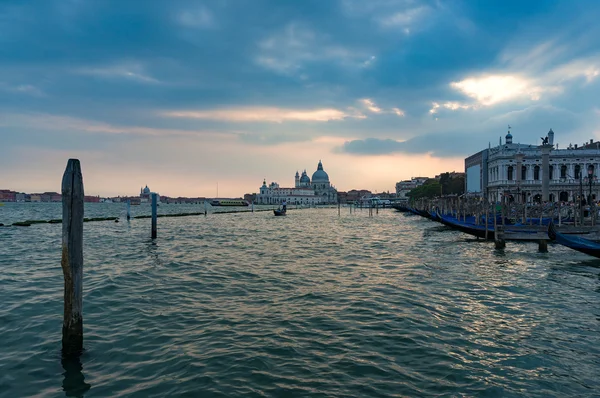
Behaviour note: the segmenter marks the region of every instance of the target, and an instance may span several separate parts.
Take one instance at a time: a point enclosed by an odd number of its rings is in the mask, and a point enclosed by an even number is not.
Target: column
[[[521,187],[522,173],[521,171],[524,154],[522,153],[518,153],[515,155],[516,161],[516,174],[517,194],[516,203],[521,203]]]
[[[553,146],[549,145],[541,145],[542,155],[542,166],[541,170],[542,186],[542,201],[549,201],[549,156],[551,149],[552,151]]]

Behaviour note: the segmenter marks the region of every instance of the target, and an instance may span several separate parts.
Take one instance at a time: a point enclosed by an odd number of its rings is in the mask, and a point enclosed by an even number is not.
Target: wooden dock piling
[[[151,237],[152,239],[156,239],[157,235],[157,196],[156,192],[151,194],[152,200],[152,212],[151,233]]]
[[[62,230],[62,257],[61,262],[64,278],[64,316],[62,332],[62,350],[64,357],[79,356],[83,349],[82,287],[83,279],[83,231],[84,209],[84,194],[83,181],[80,163],[78,159],[69,159],[62,180],[62,205],[63,209]]]
[[[128,198],[127,203],[127,221],[130,221],[131,215],[131,202]]]

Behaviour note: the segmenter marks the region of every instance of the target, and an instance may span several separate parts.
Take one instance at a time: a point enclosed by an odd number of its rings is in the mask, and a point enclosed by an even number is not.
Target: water
[[[84,352],[79,363],[60,363],[63,276],[60,266],[60,225],[36,225],[26,228],[0,228],[0,396],[161,397],[165,396],[334,397],[446,396],[598,396],[600,389],[600,261],[559,246],[550,246],[547,254],[537,253],[537,245],[508,242],[505,252],[494,251],[493,243],[477,241],[422,218],[405,216],[388,209],[370,218],[367,210],[337,215],[337,209],[290,210],[287,217],[274,217],[267,212],[159,219],[158,240],[150,241],[150,219],[131,221],[85,223],[84,316]],[[36,205],[21,204],[23,213],[40,210]]]

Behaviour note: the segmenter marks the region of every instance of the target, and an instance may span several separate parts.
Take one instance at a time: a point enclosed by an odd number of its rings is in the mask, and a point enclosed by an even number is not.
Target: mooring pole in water
[[[338,216],[342,215],[341,214],[341,203],[338,199]]]
[[[77,356],[83,351],[82,291],[83,273],[83,230],[84,208],[84,194],[83,181],[80,163],[78,159],[69,159],[62,179],[62,205],[63,209],[62,230],[62,257],[61,262],[64,278],[64,316],[62,332],[62,350],[64,356]]]
[[[129,199],[127,201],[127,221],[130,221],[131,215],[130,216],[131,203]]]
[[[206,218],[207,215],[207,202],[208,201],[204,200],[204,214]]]
[[[152,198],[152,211],[151,238],[154,239],[157,237],[157,196],[156,192],[151,194]]]
[[[254,211],[254,201],[252,201],[251,205],[251,209],[253,213]]]

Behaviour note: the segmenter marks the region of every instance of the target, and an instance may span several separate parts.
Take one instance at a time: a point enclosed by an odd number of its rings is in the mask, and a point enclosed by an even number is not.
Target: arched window
[[[567,167],[566,165],[562,165],[560,169],[560,178],[567,178]]]
[[[559,200],[562,202],[568,202],[569,197],[568,192],[562,191],[561,193],[560,191]],[[562,166],[565,167],[567,166]]]
[[[594,167],[593,165],[589,165],[588,168],[588,177],[594,175]]]
[[[536,165],[534,168],[534,174],[533,179],[535,180],[539,180],[540,178],[540,167]]]
[[[549,179],[552,180],[553,178],[553,167],[551,164],[549,167]]]
[[[574,171],[575,169],[574,174],[575,174],[574,177],[575,179],[579,179],[580,177],[580,173],[581,169],[580,165],[576,165]]]
[[[507,170],[507,179],[509,180],[513,180],[513,167],[511,166],[509,166]]]

